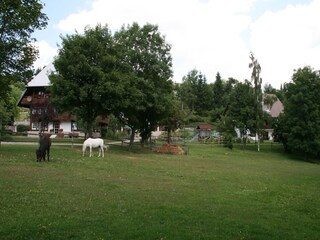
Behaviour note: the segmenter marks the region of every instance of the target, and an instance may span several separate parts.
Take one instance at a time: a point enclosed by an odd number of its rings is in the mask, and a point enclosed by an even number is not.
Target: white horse
[[[92,148],[99,148],[99,154],[98,156],[99,158],[102,152],[102,157],[104,157],[104,140],[99,138],[94,138],[96,139],[90,138],[89,138],[84,141],[82,149],[82,154],[84,157],[86,150],[86,148],[89,147],[90,149],[90,155],[88,156],[92,157],[93,155]]]

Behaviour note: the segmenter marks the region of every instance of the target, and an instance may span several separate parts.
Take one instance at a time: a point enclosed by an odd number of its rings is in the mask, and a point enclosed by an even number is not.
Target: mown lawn
[[[320,165],[301,161],[283,154],[278,146],[264,145],[261,152],[257,152],[249,147],[245,150],[238,148],[231,150],[221,147],[209,145],[189,145],[189,155],[180,156],[155,154],[146,150],[130,153],[124,148],[112,146],[103,158],[82,157],[80,147],[52,145],[51,153],[52,159],[50,163],[36,163],[35,158],[35,145],[0,145],[0,239],[282,239],[319,239],[320,227]]]

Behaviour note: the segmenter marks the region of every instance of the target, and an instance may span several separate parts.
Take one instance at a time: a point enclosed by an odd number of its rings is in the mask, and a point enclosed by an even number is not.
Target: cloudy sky
[[[294,69],[308,65],[315,69],[320,71],[320,0],[162,0],[41,0],[45,5],[44,11],[49,18],[48,27],[44,30],[36,32],[37,44],[40,51],[40,57],[34,67],[41,67],[51,62],[57,54],[57,50],[61,40],[59,35],[74,34],[76,30],[81,33],[86,25],[94,27],[98,23],[107,24],[113,33],[123,25],[131,24],[136,21],[141,25],[149,23],[158,25],[161,33],[172,47],[171,52],[173,59],[174,82],[182,82],[182,77],[195,68],[206,76],[208,83],[214,82],[218,71],[223,79],[231,77],[241,80],[250,79],[251,71],[248,66],[250,50],[254,53],[262,68],[261,76],[264,84],[269,82],[274,88],[279,88],[282,83],[290,81]]]

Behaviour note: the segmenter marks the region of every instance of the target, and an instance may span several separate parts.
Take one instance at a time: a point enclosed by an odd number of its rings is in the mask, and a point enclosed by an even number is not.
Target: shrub
[[[18,133],[22,133],[28,131],[29,130],[29,126],[27,125],[20,124],[18,125],[17,126],[17,131]]]

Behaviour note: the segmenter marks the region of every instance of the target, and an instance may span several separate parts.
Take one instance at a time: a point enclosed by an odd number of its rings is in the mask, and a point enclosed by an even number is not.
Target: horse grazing
[[[90,149],[90,155],[88,156],[92,157],[93,155],[92,148],[99,148],[99,153],[98,157],[100,157],[102,153],[102,157],[104,157],[104,140],[99,138],[89,138],[84,141],[82,149],[82,155],[85,156],[86,148],[89,147]]]
[[[36,153],[37,161],[41,161],[41,160],[45,161],[45,157],[47,152],[47,159],[49,162],[49,156],[51,144],[51,140],[49,136],[47,135],[42,135],[44,136],[40,136],[39,143],[39,147],[36,151]]]

